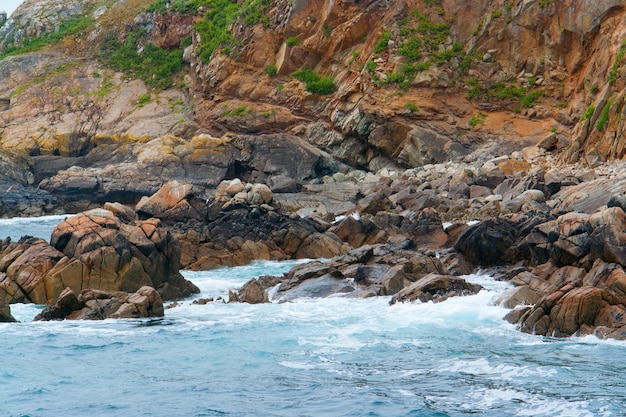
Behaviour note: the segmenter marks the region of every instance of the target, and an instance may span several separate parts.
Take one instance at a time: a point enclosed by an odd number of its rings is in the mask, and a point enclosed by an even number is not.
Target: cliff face
[[[505,155],[550,136],[553,151],[564,163],[584,160],[591,165],[624,156],[622,111],[625,87],[622,72],[626,49],[625,1],[561,0],[474,1],[430,0],[353,1],[321,0],[170,1],[130,0],[113,4],[99,0],[27,0],[0,29],[0,146],[48,162],[35,164],[35,183],[73,165],[86,168],[108,165],[113,154],[119,163],[136,161],[144,143],[171,135],[184,143],[200,134],[223,135],[288,135],[293,146],[313,147],[326,154],[306,178],[344,168],[330,158],[355,168],[374,170],[386,167],[415,167],[462,157],[469,161]],[[225,170],[210,181],[216,182],[250,163],[251,145],[241,145],[236,152],[246,158],[216,162]],[[250,180],[266,180],[273,175],[254,167]],[[104,144],[111,153],[93,152]],[[286,170],[275,170],[276,176],[290,176]],[[202,163],[213,160],[204,149]]]

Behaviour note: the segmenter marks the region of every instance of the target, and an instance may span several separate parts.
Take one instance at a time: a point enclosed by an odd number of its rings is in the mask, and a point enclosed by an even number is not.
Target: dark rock
[[[482,288],[480,285],[472,284],[461,278],[448,275],[430,274],[421,278],[396,294],[389,303],[393,305],[398,302],[413,302],[418,300],[422,302],[434,301],[435,303],[444,301],[449,298],[455,296],[463,296],[477,294]]]
[[[0,322],[8,323],[13,322],[17,322],[17,320],[13,317],[11,313],[10,306],[7,304],[1,303],[0,306]]]
[[[516,232],[512,225],[507,221],[501,218],[497,218],[493,220],[487,220],[473,226],[467,228],[461,235],[455,245],[455,249],[464,255],[472,263],[485,266],[500,264],[512,261],[507,256],[509,250],[516,240]]]
[[[624,211],[626,211],[626,195],[622,194],[616,194],[611,197],[607,203],[607,208],[614,207],[618,207],[622,209]]]

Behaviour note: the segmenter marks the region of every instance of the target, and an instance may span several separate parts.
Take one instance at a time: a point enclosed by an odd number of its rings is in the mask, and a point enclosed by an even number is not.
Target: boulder
[[[109,319],[163,317],[164,313],[163,302],[158,292],[153,287],[143,286],[134,293],[128,293],[121,291],[102,291],[90,289],[83,290],[78,297],[68,286],[62,291],[54,305],[47,307],[35,317],[34,321],[68,320],[100,320]]]
[[[262,276],[258,278],[250,280],[241,287],[237,292],[233,291],[229,291],[229,302],[239,302],[252,304],[265,303],[270,302],[269,298],[268,289],[277,285],[282,281],[282,278],[274,276]]]
[[[473,226],[468,227],[460,236],[454,247],[468,259],[472,263],[485,266],[500,264],[508,261],[507,253],[516,241],[517,232],[509,222],[501,218],[497,218],[492,220],[487,220]]]
[[[133,292],[144,286],[151,286],[162,292],[165,299],[180,298],[188,296],[199,291],[192,283],[184,279],[180,273],[180,247],[178,242],[169,232],[162,228],[158,219],[151,219],[129,223],[124,223],[110,211],[102,209],[95,209],[66,219],[53,230],[50,244],[63,255],[45,274],[45,295],[47,304],[53,302],[66,287],[70,287],[74,292],[79,293],[84,289]]]
[[[444,301],[449,298],[455,296],[463,296],[476,294],[483,289],[480,285],[469,283],[465,279],[448,275],[430,274],[421,278],[396,294],[389,303],[392,305],[398,302],[412,302],[417,301],[426,302],[431,301],[435,303]]]
[[[626,339],[626,274],[621,266],[597,260],[591,270],[580,280],[567,282],[554,291],[546,295],[530,309],[520,317],[519,322],[520,330],[529,333],[559,337],[593,334],[602,338],[616,338],[622,340]]]

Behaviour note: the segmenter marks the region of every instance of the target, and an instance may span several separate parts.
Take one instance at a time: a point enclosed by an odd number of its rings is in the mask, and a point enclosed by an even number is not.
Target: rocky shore
[[[438,164],[410,170],[382,170],[375,174],[355,171],[329,176],[302,186],[300,193],[276,193],[264,184],[227,179],[212,190],[182,181],[169,181],[151,196],[142,198],[134,207],[113,202],[69,218],[57,226],[49,244],[42,240],[25,238],[16,244],[5,239],[0,256],[2,303],[29,302],[51,305],[37,319],[143,317],[163,314],[163,300],[182,299],[198,290],[180,276],[179,269],[204,269],[245,264],[256,259],[321,258],[295,267],[283,277],[263,277],[230,294],[230,302],[270,302],[269,289],[275,287],[273,301],[287,302],[300,297],[325,297],[337,294],[350,297],[392,296],[391,302],[441,302],[449,297],[473,294],[481,289],[460,277],[481,269],[515,286],[496,302],[511,311],[505,318],[518,325],[521,331],[557,337],[592,334],[602,338],[625,338],[626,266],[626,195],[612,192],[624,187],[623,162],[614,162],[593,169],[567,166],[545,170],[540,159],[526,161],[507,156],[476,163]],[[527,168],[509,172],[510,165]]]

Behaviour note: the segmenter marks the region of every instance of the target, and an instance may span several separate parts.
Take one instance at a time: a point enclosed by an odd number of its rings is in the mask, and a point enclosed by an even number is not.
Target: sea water
[[[523,334],[501,319],[508,311],[493,305],[493,299],[507,289],[507,285],[478,274],[466,278],[487,288],[474,296],[452,298],[439,304],[427,303],[389,305],[389,298],[352,299],[337,297],[255,305],[217,301],[202,305],[186,300],[167,310],[164,319],[44,322],[30,322],[42,307],[30,305],[13,305],[12,312],[22,323],[0,325],[0,416],[455,416],[622,416],[626,407],[626,380],[623,375],[625,342],[601,341],[593,337],[558,339]],[[250,278],[267,274],[282,274],[295,264],[291,262],[256,262],[247,266],[184,274],[203,291],[196,298],[227,298],[228,290],[239,287]],[[10,223],[35,235],[41,228],[37,220],[32,219]]]

